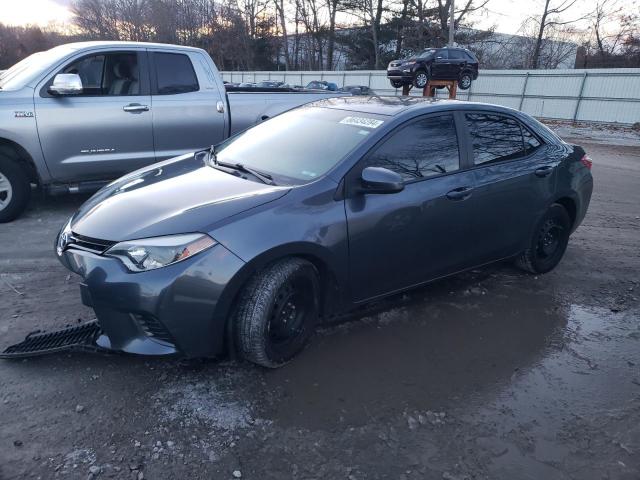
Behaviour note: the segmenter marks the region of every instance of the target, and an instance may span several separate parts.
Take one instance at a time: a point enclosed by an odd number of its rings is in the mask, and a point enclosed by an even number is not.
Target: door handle
[[[534,170],[536,171],[534,172],[537,177],[546,177],[552,173],[553,172],[554,166],[549,165],[538,168],[538,169]]]
[[[466,187],[460,187],[450,191],[446,195],[446,197],[451,200],[464,200],[470,197],[474,188],[465,186]]]
[[[147,105],[143,105],[134,103],[122,107],[125,112],[134,113],[146,111],[149,111],[149,107]]]

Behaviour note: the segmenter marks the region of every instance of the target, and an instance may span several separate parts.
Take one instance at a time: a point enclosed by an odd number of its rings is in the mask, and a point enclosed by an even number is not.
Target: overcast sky
[[[69,7],[71,0],[0,0],[0,22],[17,25],[33,24],[45,25],[50,22],[69,23],[71,18]],[[540,10],[543,0],[490,0],[488,4],[488,11],[476,19],[476,25],[480,28],[488,28],[495,25],[497,31],[505,33],[513,33],[517,32],[525,18]],[[589,12],[593,7],[593,0],[578,0],[575,6],[565,14],[567,19],[577,18]],[[631,4],[632,0],[624,0]],[[458,0],[461,4],[464,0]]]

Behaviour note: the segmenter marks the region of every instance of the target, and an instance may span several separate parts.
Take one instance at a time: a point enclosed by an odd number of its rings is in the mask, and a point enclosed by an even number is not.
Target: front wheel
[[[0,155],[0,223],[10,222],[19,216],[25,209],[29,201],[31,190],[31,186],[27,175],[23,168],[10,158]]]
[[[318,319],[318,304],[319,284],[316,269],[310,262],[297,258],[290,258],[276,262],[251,278],[242,292],[234,320],[235,338],[239,353],[244,359],[265,367],[274,368],[283,365],[301,351],[313,332]]]
[[[424,70],[421,69],[416,72],[414,78],[413,82],[415,87],[418,88],[423,88],[426,86],[429,79],[428,73]]]
[[[458,83],[458,87],[462,90],[466,90],[470,88],[473,80],[472,76],[470,73],[464,72],[460,77]]]
[[[399,80],[390,80],[391,85],[395,88],[400,88],[403,86],[403,82]]]
[[[516,259],[517,266],[529,272],[537,274],[547,273],[557,266],[563,256],[568,244],[569,237],[571,226],[571,220],[566,210],[562,205],[556,204],[552,204],[536,226],[528,248]]]

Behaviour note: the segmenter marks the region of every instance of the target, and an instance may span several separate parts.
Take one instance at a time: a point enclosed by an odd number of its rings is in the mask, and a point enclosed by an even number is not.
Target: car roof
[[[365,113],[393,116],[412,110],[430,111],[443,110],[450,110],[468,108],[474,109],[483,108],[495,111],[512,112],[517,111],[497,105],[459,100],[439,99],[428,97],[384,96],[349,96],[325,99],[310,103],[308,106],[313,106]]]
[[[161,43],[125,41],[87,41],[83,42],[75,42],[62,45],[75,50],[83,48],[100,47],[128,48],[137,47],[160,48],[166,48],[196,51],[200,51],[202,50],[196,47]]]

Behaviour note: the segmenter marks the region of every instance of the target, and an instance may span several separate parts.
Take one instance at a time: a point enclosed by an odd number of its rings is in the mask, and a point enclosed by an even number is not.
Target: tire
[[[390,80],[390,82],[394,89],[395,88],[400,88],[403,86],[403,82],[399,80]]]
[[[318,306],[319,282],[315,267],[308,261],[297,258],[289,258],[277,262],[258,273],[249,280],[242,293],[237,308],[233,326],[237,350],[240,356],[246,360],[267,368],[275,368],[283,365],[303,349],[314,330],[318,320]]]
[[[472,74],[468,72],[463,72],[458,81],[458,88],[462,90],[466,90],[470,88],[473,80]]]
[[[536,226],[528,248],[516,258],[516,265],[520,268],[531,273],[538,274],[547,273],[556,267],[562,258],[567,248],[571,227],[571,220],[569,214],[563,206],[558,204],[552,204]]]
[[[12,159],[0,153],[0,223],[4,223],[9,222],[15,219],[25,210],[30,198],[31,190],[30,180],[22,167]]]
[[[414,76],[413,83],[416,88],[423,88],[426,86],[429,79],[429,75],[427,71],[423,69],[419,69],[421,70],[417,70]]]

